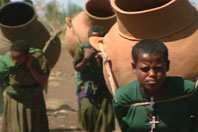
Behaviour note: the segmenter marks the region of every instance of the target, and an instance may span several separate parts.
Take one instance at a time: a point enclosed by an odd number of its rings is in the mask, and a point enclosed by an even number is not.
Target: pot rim
[[[115,1],[117,0],[110,0],[112,8],[118,13],[122,14],[131,15],[147,13],[162,9],[165,7],[169,6],[176,2],[178,0],[169,0],[171,1],[161,6],[153,8],[140,11],[125,11],[116,5]]]
[[[85,14],[86,14],[92,18],[94,19],[101,20],[105,20],[114,19],[116,17],[116,13],[115,12],[113,12],[113,8],[112,10],[113,14],[114,13],[114,14],[110,16],[105,17],[101,17],[95,16],[88,11],[87,8],[87,4],[92,1],[87,1],[84,7],[84,10]]]
[[[5,4],[2,8],[1,6],[1,10],[4,8],[8,7],[7,6],[19,3],[22,4],[29,6],[31,9],[32,7],[32,10],[34,13],[33,17],[28,21],[25,23],[20,25],[14,26],[10,26],[0,23],[0,27],[8,28],[12,29],[13,28],[20,28],[30,24],[31,23],[35,20],[37,16],[34,8],[32,5],[25,2],[21,2],[17,1],[19,2],[13,2]]]

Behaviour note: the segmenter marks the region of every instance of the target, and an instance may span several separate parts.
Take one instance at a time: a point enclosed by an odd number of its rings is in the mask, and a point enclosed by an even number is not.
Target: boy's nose
[[[156,75],[156,71],[152,69],[150,69],[149,72],[149,76],[155,76]]]

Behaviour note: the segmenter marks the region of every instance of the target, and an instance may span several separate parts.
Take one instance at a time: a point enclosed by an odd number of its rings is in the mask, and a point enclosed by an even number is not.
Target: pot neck
[[[110,21],[110,22],[113,21],[115,22],[116,20],[116,14],[114,13],[112,8],[109,2],[107,1],[109,0],[100,1],[102,0],[90,0],[89,2],[88,0],[84,7],[84,13],[83,18],[84,16],[84,22],[89,26],[100,24],[102,24],[102,25]]]
[[[116,5],[115,0],[111,0],[112,7],[113,7],[116,12],[117,16],[117,26],[119,34],[123,37],[129,39],[139,39],[152,38],[159,39],[170,35],[183,30],[196,22],[198,17],[197,12],[193,6],[187,1],[189,0],[173,0],[159,7],[157,7],[150,9],[139,11],[126,11],[119,8],[119,5]]]

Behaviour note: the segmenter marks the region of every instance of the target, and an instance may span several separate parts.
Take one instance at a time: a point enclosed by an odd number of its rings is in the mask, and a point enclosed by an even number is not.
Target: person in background
[[[102,59],[98,56],[97,58],[97,51],[92,47],[91,46],[89,42],[83,42],[85,43],[80,43],[76,49],[74,57],[74,67],[77,72],[77,91],[79,107],[78,118],[78,124],[79,128],[87,131],[88,132],[111,132],[114,128],[114,117],[112,107],[112,97],[106,86],[102,71]],[[104,36],[106,32],[105,31],[104,27],[98,26],[94,26],[89,29],[88,33],[88,37],[95,36]]]
[[[195,88],[195,83],[185,80],[181,77],[173,76],[166,76],[166,74],[169,70],[169,66],[168,51],[167,47],[160,41],[152,39],[146,39],[140,41],[133,47],[132,52],[132,57],[133,59],[132,66],[134,74],[137,76],[137,80],[119,88],[115,93],[114,102],[114,112],[118,120],[122,132],[198,132],[198,96],[197,85]]]
[[[43,90],[44,86],[48,83],[48,78],[50,70],[48,63],[45,57],[42,53],[40,49],[30,48],[28,43],[23,40],[18,40],[11,45],[9,52],[4,55],[0,58],[0,80],[8,80],[8,85],[5,90],[6,92],[4,111],[3,117],[2,132],[49,132],[48,121],[46,113],[46,108],[44,99],[43,94]]]

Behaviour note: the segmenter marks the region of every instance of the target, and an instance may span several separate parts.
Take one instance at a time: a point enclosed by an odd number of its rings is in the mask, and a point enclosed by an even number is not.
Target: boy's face
[[[163,85],[166,75],[166,73],[169,69],[169,62],[166,62],[161,54],[154,54],[148,55],[150,54],[142,53],[144,54],[140,54],[139,53],[137,62],[136,66],[133,62],[132,64],[134,72],[137,76],[137,78],[142,88],[143,88],[148,91],[156,91]]]
[[[26,57],[23,53],[12,50],[11,53],[11,57],[13,61],[16,65],[20,65],[25,62],[26,58]]]

